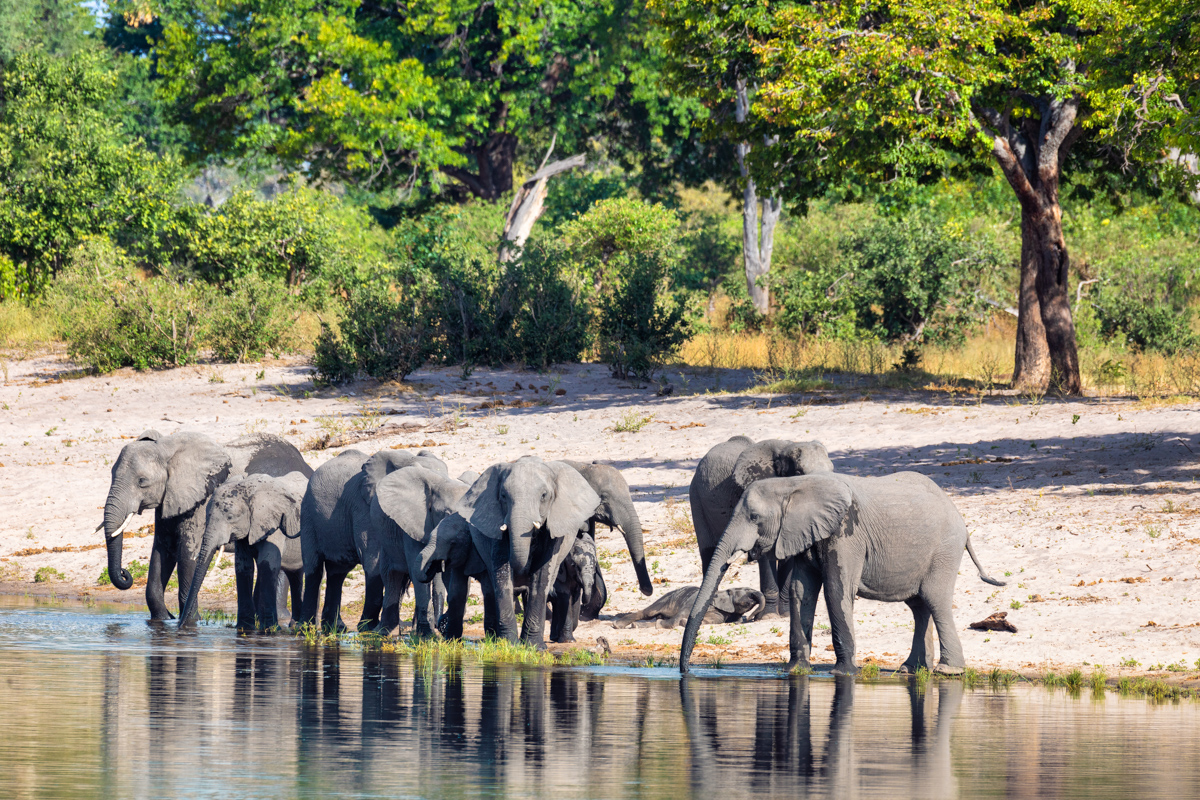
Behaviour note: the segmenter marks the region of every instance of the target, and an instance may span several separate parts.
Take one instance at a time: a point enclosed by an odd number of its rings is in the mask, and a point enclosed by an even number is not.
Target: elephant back
[[[291,443],[279,436],[273,434],[259,433],[241,437],[225,445],[232,464],[231,475],[265,474],[274,477],[281,477],[293,472],[299,472],[307,478],[314,473],[297,448]]]
[[[306,574],[314,571],[320,557],[341,562],[354,561],[354,544],[349,532],[353,517],[346,491],[348,483],[361,476],[362,466],[370,456],[357,450],[347,450],[316,469],[308,480],[301,506],[301,537]]]

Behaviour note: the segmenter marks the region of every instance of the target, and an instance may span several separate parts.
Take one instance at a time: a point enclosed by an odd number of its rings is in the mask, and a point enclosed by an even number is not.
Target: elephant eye
[[[143,477],[138,479],[138,486],[144,488],[149,486],[150,482],[148,478]]]

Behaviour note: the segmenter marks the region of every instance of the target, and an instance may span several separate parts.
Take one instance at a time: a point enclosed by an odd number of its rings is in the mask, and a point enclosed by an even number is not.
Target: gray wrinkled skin
[[[707,572],[715,547],[732,515],[735,506],[748,486],[757,480],[774,477],[787,477],[833,471],[833,466],[823,445],[819,441],[795,442],[784,440],[767,440],[757,443],[745,436],[736,436],[711,448],[699,463],[689,487],[689,499],[703,570]],[[765,558],[759,564],[760,588],[768,602],[767,615],[786,614],[790,603],[788,574],[780,574],[779,564],[772,558]]]
[[[551,610],[551,641],[559,643],[576,641],[573,634],[578,625],[581,609],[591,598],[596,588],[596,577],[599,573],[599,563],[595,542],[591,535],[580,531],[571,550],[560,568],[559,573],[549,597]]]
[[[614,628],[653,627],[671,629],[687,621],[700,587],[688,586],[670,591],[644,609],[617,617],[613,623]],[[716,592],[712,605],[703,618],[703,624],[717,624],[756,620],[763,614],[766,607],[765,596],[759,591],[744,587],[733,588]]]
[[[913,472],[865,479],[832,473],[755,481],[746,491],[719,541],[692,610],[681,649],[680,668],[684,673],[703,616],[730,562],[743,551],[752,559],[772,556],[792,563],[790,668],[808,665],[816,597],[823,586],[837,657],[834,674],[856,674],[853,611],[855,597],[905,603],[913,610],[915,625],[911,652],[901,668],[914,672],[932,659],[931,617],[942,645],[937,671],[956,675],[966,666],[951,610],[955,583],[964,548],[984,581],[996,585],[1005,585],[983,573],[972,547],[963,520],[950,498],[927,477]]]

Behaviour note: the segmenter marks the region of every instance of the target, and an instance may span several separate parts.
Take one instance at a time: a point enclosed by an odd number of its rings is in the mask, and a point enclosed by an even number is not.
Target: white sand
[[[479,370],[463,381],[457,370],[426,369],[410,377],[412,386],[363,384],[339,391],[314,392],[308,367],[297,361],[76,378],[61,358],[46,356],[8,364],[9,381],[0,387],[0,495],[9,500],[0,533],[0,591],[70,594],[143,602],[140,587],[123,593],[95,585],[106,558],[98,525],[109,482],[109,467],[127,439],[146,429],[203,431],[224,442],[251,431],[279,432],[301,447],[331,426],[391,422],[466,423],[456,431],[389,436],[354,445],[366,451],[431,439],[453,474],[533,452],[546,458],[605,459],[624,471],[647,531],[648,561],[664,589],[700,582],[699,559],[691,537],[686,491],[694,465],[710,446],[731,436],[822,440],[839,471],[864,475],[911,469],[930,475],[953,496],[968,523],[980,561],[997,578],[1011,572],[1009,585],[998,590],[981,582],[965,556],[956,593],[958,623],[970,666],[1031,670],[1102,664],[1111,675],[1182,663],[1200,673],[1200,532],[1195,481],[1200,438],[1197,404],[1145,407],[1124,400],[1033,403],[996,397],[984,404],[943,393],[842,391],[793,397],[704,392],[715,386],[739,388],[750,379],[745,373],[689,374],[668,398],[655,397],[655,388],[611,379],[600,365],[570,366],[551,373]],[[904,659],[911,639],[911,617],[905,605],[857,601],[858,656],[890,668]],[[775,662],[786,660],[786,619],[704,628],[700,640],[722,636],[730,644],[702,644],[696,658]],[[676,655],[682,631],[615,630],[602,618],[576,632],[582,644],[604,635],[621,655]],[[645,605],[619,534],[605,531],[599,541],[611,562],[609,615]],[[980,633],[966,626],[996,611],[1006,610],[1020,633]],[[232,598],[232,569],[226,565],[206,581],[207,604]],[[818,610],[815,660],[833,661],[823,602]],[[654,417],[640,432],[613,433],[613,423],[630,412]],[[148,560],[150,538],[126,539],[125,560]],[[731,568],[725,582],[757,585],[756,566]],[[36,570],[49,566],[67,578],[32,583]],[[305,452],[314,468],[343,448]],[[360,574],[350,585],[349,601],[362,597]],[[530,386],[562,387],[566,395],[530,391]],[[512,408],[513,400],[546,401],[552,404]],[[479,409],[493,395],[509,407]],[[69,547],[66,551],[16,555],[17,551]],[[389,413],[373,421],[370,408]]]

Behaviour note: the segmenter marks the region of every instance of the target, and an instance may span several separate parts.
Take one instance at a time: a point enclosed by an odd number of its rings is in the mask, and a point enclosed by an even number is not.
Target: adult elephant
[[[632,560],[642,594],[649,597],[653,591],[653,585],[645,561],[642,527],[634,506],[628,484],[617,469],[609,465],[596,462],[589,464],[571,461],[564,461],[580,473],[600,498],[600,502],[586,521],[583,531],[595,541],[596,524],[602,524],[620,530],[624,537]],[[594,587],[587,601],[582,604],[579,618],[585,621],[596,619],[607,600],[607,592],[602,573],[597,565],[595,573]]]
[[[372,498],[370,508],[372,535],[371,546],[379,550],[373,556],[378,562],[384,585],[383,609],[379,629],[388,634],[400,627],[399,604],[409,582],[413,582],[415,600],[414,633],[432,637],[441,610],[431,598],[431,589],[440,579],[439,575],[430,576],[420,569],[422,550],[428,543],[436,526],[451,513],[468,488],[467,484],[420,465],[415,464],[378,477],[368,474],[367,483]]]
[[[970,555],[982,581],[1002,587],[1004,583],[985,575],[971,544],[964,521],[949,497],[928,478],[915,472],[865,478],[829,473],[757,481],[744,493],[718,543],[691,612],[681,648],[680,669],[685,674],[699,628],[728,564],[740,553],[748,553],[751,560],[767,557],[793,561],[789,669],[808,665],[816,596],[823,585],[837,660],[834,674],[856,674],[853,608],[855,597],[908,604],[915,618],[912,650],[902,669],[912,671],[929,666],[932,644],[928,625],[932,616],[942,650],[936,672],[960,674],[966,664],[952,615],[954,587],[964,549]]]
[[[746,436],[736,436],[711,448],[700,461],[689,487],[689,500],[703,571],[707,573],[715,547],[729,521],[734,508],[748,486],[756,480],[775,477],[787,477],[834,471],[825,446],[816,441],[800,442],[773,439],[756,443]],[[759,562],[760,588],[767,601],[766,619],[788,614],[790,582],[786,574],[780,575],[778,561],[768,557]]]
[[[216,489],[208,504],[206,526],[195,572],[180,613],[181,624],[189,622],[197,614],[200,591],[213,557],[227,541],[235,542],[235,575],[238,608],[236,625],[239,630],[271,630],[278,626],[282,609],[278,606],[276,589],[283,578],[290,588],[293,612],[298,612],[301,603],[303,566],[300,538],[300,508],[308,478],[297,472],[278,478],[257,474],[224,484]]]
[[[110,580],[117,589],[126,590],[134,584],[131,575],[123,566],[123,533],[132,516],[149,509],[155,509],[154,534],[145,595],[152,621],[173,618],[165,603],[165,588],[178,566],[178,594],[181,604],[189,589],[205,527],[207,502],[216,488],[226,480],[249,474],[262,474],[278,477],[296,471],[307,477],[313,473],[296,447],[280,437],[264,434],[243,437],[223,446],[200,433],[184,432],[166,436],[149,429],[124,447],[112,467],[112,479],[101,526],[105,532]]]
[[[301,505],[301,530],[305,580],[304,597],[298,623],[316,622],[322,577],[327,580],[324,605],[321,610],[322,627],[329,630],[346,630],[340,616],[341,594],[345,578],[354,567],[361,564],[366,578],[366,595],[358,629],[372,629],[378,626],[384,599],[384,583],[380,565],[380,548],[373,539],[370,512],[373,488],[382,477],[396,470],[416,464],[446,475],[446,465],[429,451],[423,450],[415,455],[407,450],[385,449],[371,456],[352,448],[323,464],[312,474]]]
[[[560,461],[544,462],[533,456],[489,467],[463,496],[458,511],[479,535],[490,541],[477,546],[489,563],[498,611],[499,634],[510,641],[517,641],[518,635],[513,600],[514,587],[528,587],[528,595],[520,639],[541,649],[545,649],[544,630],[548,594],[579,532],[600,503],[600,498],[575,467]]]

